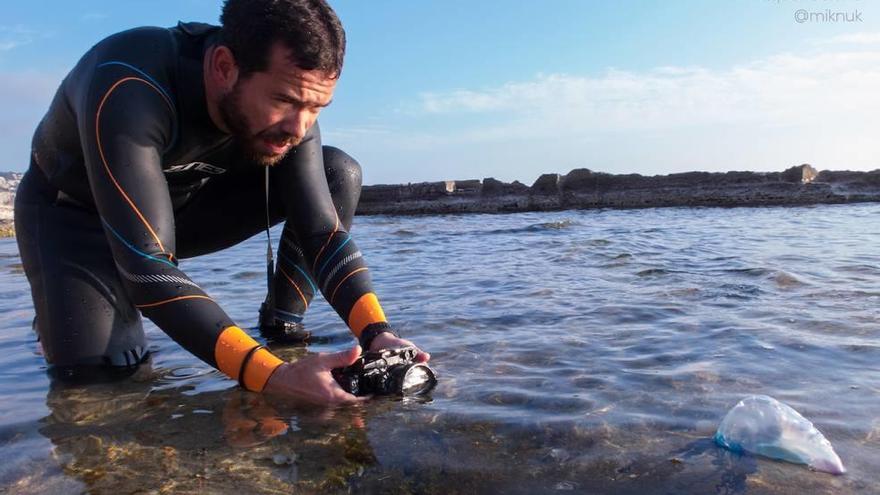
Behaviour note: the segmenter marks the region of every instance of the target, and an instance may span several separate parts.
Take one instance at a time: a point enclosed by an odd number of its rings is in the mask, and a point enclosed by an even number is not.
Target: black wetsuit
[[[246,240],[266,227],[265,168],[247,160],[234,141],[215,126],[207,112],[203,79],[203,55],[217,40],[219,27],[192,23],[170,28],[139,28],[110,36],[88,51],[62,83],[34,137],[32,161],[16,196],[15,217],[18,243],[36,307],[36,325],[48,362],[59,367],[86,364],[135,364],[143,358],[146,349],[139,312],[145,315],[193,354],[254,390],[261,390],[280,361],[265,349],[250,353],[258,343],[241,330],[205,292],[178,267],[178,259],[213,252]],[[270,170],[269,213],[271,224],[285,221],[275,276],[275,298],[278,310],[301,315],[318,290],[357,335],[388,325],[372,288],[366,265],[348,232],[360,192],[360,165],[338,149],[322,146],[317,123],[298,146]]]

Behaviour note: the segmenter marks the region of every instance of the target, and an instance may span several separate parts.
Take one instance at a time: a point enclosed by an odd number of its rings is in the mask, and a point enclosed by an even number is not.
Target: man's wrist
[[[284,390],[284,385],[285,381],[283,375],[282,368],[288,367],[291,363],[287,362],[283,362],[271,372],[261,392],[271,394],[282,394]]]
[[[362,331],[359,339],[361,347],[363,348],[365,352],[370,350],[370,347],[375,338],[384,333],[390,333],[393,335],[397,336],[393,331],[390,325],[386,322],[380,322],[376,323],[373,323],[369,325]]]

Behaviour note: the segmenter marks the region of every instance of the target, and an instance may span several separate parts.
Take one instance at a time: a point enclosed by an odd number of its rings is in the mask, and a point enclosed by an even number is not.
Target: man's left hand
[[[418,353],[415,360],[418,362],[424,363],[430,360],[430,354],[421,350],[410,341],[396,336],[389,332],[384,332],[375,337],[372,342],[370,347],[370,351],[377,351],[383,349],[389,349],[405,347],[416,347]]]

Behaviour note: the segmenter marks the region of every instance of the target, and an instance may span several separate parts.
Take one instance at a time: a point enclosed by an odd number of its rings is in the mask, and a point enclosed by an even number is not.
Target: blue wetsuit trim
[[[337,248],[326,260],[316,275],[316,280],[320,282],[321,275],[328,265],[346,244],[351,241],[351,236],[347,236],[349,237],[339,245]]]
[[[110,65],[120,65],[128,68],[133,70],[147,79],[154,84],[157,88],[161,90],[164,95],[173,105],[174,103],[173,99],[167,91],[166,89],[153,78],[147,74],[142,70],[136,67],[126,63],[119,61],[110,61],[99,64],[95,68],[99,68]]]
[[[177,112],[175,103],[169,92],[160,84],[157,81],[142,70],[130,64],[119,61],[108,61],[97,65],[96,68],[99,68],[112,65],[117,65],[125,67],[134,71],[154,84],[157,89],[166,97],[172,108],[172,110],[176,116]],[[176,122],[172,130],[172,139],[168,146],[162,151],[167,152],[174,147],[178,139],[178,130]]]
[[[312,288],[313,294],[318,294],[318,289],[312,281],[310,277],[292,260],[284,254],[279,252],[279,257],[286,261],[300,272]]]
[[[114,229],[102,218],[102,222],[118,240],[122,243],[129,249],[139,255],[143,257],[151,260],[160,262],[176,268],[176,265],[170,261],[155,257],[145,253],[137,249],[127,241]]]

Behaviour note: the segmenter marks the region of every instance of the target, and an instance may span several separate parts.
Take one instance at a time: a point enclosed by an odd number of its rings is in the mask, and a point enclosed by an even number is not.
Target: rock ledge
[[[868,172],[834,171],[818,171],[807,163],[778,172],[760,172],[736,171],[723,173],[693,172],[654,176],[643,176],[639,174],[617,175],[576,168],[564,176],[552,173],[541,175],[530,188],[518,182],[509,184],[493,179],[433,182],[398,185],[377,185],[364,187],[357,213],[364,215],[388,214],[397,215],[467,213],[492,213],[601,208],[635,208],[681,206],[749,206],[823,204],[880,201],[880,170]]]

